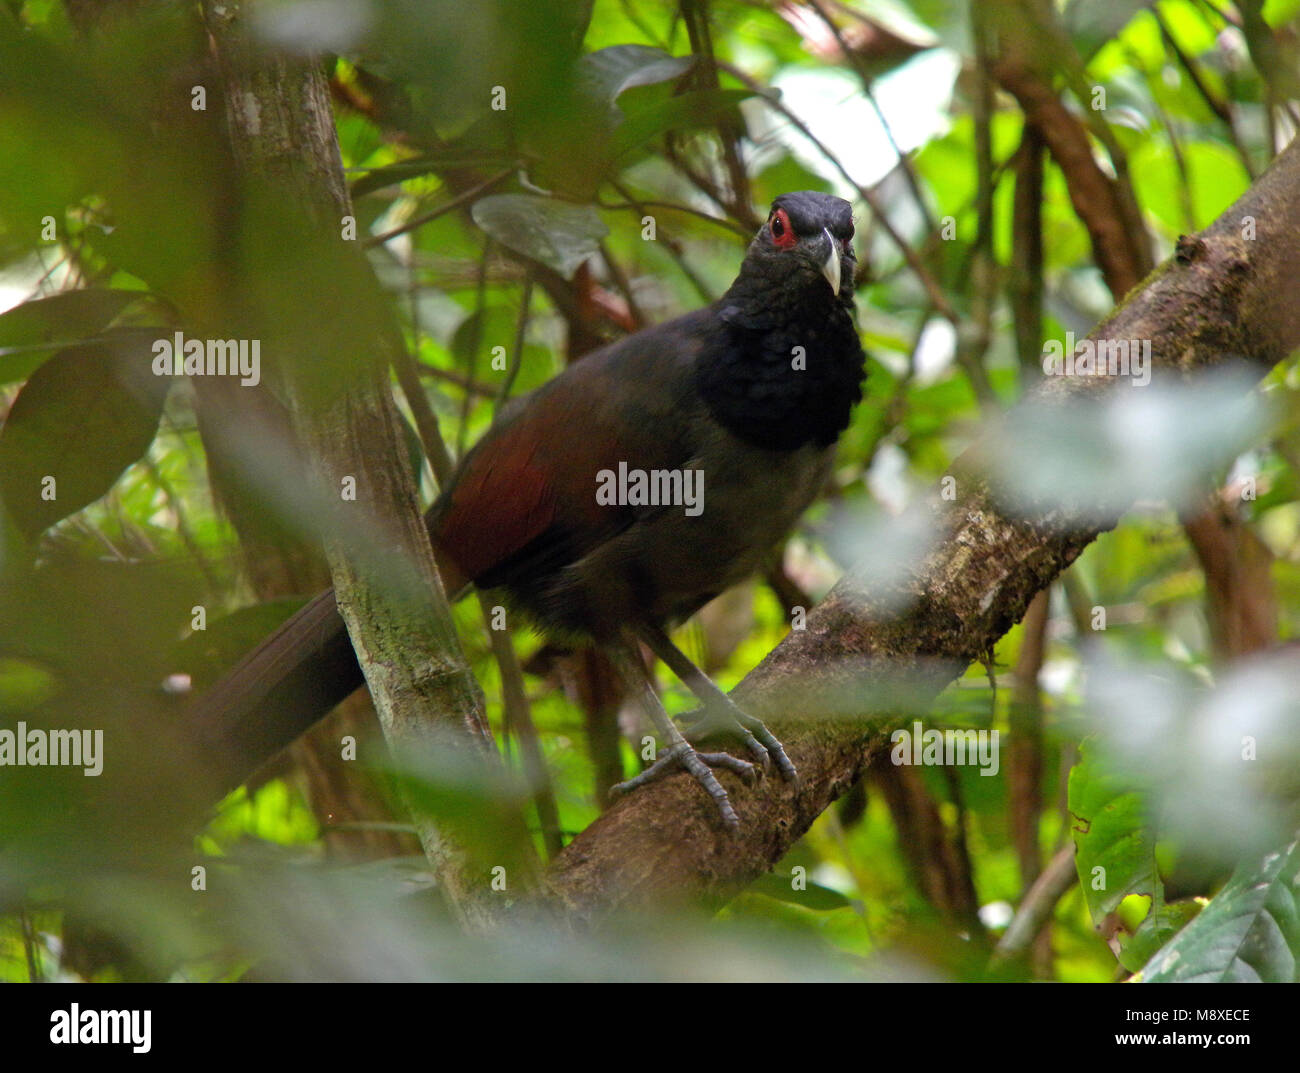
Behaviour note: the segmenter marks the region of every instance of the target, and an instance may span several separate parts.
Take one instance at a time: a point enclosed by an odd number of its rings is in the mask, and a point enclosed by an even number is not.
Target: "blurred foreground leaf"
[[[1296,982],[1300,976],[1300,842],[1294,842],[1253,866],[1240,868],[1200,915],[1148,962],[1143,975],[1145,982]]]
[[[151,332],[122,332],[112,343],[77,346],[60,352],[34,372],[16,398],[0,434],[0,501],[19,530],[29,537],[88,505],[109,490],[126,467],[141,458],[153,440],[172,377],[153,375],[149,362]]]

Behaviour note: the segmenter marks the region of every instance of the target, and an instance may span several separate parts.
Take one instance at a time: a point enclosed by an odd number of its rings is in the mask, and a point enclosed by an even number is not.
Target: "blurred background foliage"
[[[437,488],[417,435],[432,414],[454,455],[476,440],[503,400],[537,386],[602,342],[709,302],[724,291],[769,200],[796,188],[838,193],[855,203],[861,271],[857,304],[870,375],[831,485],[763,579],[719,599],[680,631],[685,648],[727,688],[763,657],[852,560],[903,556],[888,522],[938,480],[982,425],[1036,383],[1043,340],[1084,335],[1145,270],[1226,208],[1298,129],[1297,0],[1014,3],[872,0],[284,1],[245,5],[256,47],[316,56],[328,78],[365,271],[294,239],[231,171],[207,48],[215,12],[171,3],[0,2],[0,373],[0,726],[105,727],[108,759],[103,781],[52,768],[0,768],[0,979],[842,978],[1115,980],[1125,976],[1294,979],[1300,947],[1295,826],[1300,544],[1298,370],[1289,362],[1268,376],[1260,408],[1226,417],[1220,388],[1094,416],[1005,461],[1007,482],[1032,485],[1054,442],[1078,462],[1074,498],[1155,487],[928,713],[926,726],[999,729],[1002,769],[873,767],[773,871],[717,914],[634,922],[582,942],[527,928],[488,940],[462,937],[439,910],[365,706],[293,748],[218,805],[185,794],[183,699],[323,584],[306,517],[267,504],[297,502],[284,450],[253,432],[225,466],[214,445],[239,440],[240,428],[204,429],[206,402],[191,384],[139,375],[159,334],[289,337],[306,350],[378,323],[398,326],[411,362],[394,376],[426,502]],[[455,612],[508,764],[530,777],[538,847],[549,853],[597,817],[605,785],[635,769],[639,723],[595,658],[543,650],[526,631],[509,637],[526,670],[527,717],[503,713],[500,663],[472,599]],[[1108,220],[1132,243],[1121,266],[1095,239]],[[1018,907],[1050,922],[1035,938],[1007,934]],[[61,474],[56,502],[31,494],[48,472]],[[339,760],[341,733],[363,739],[357,763]],[[433,792],[450,809],[474,798],[453,786]],[[675,681],[663,684],[670,711],[691,707]]]

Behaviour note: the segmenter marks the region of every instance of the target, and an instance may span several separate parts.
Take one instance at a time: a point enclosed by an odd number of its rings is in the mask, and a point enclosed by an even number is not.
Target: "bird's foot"
[[[698,720],[687,729],[687,736],[694,741],[716,735],[737,736],[755,757],[765,773],[774,764],[785,780],[792,783],[798,783],[797,770],[785,751],[783,745],[761,721],[745,712],[725,694],[720,693],[698,713]]]
[[[751,785],[757,781],[757,772],[753,764],[721,752],[700,752],[683,739],[665,749],[650,766],[639,774],[610,788],[611,797],[627,793],[680,769],[688,772],[713,799],[726,826],[733,830],[739,830],[740,822],[727,793],[712,771],[712,767],[724,768],[735,773]]]

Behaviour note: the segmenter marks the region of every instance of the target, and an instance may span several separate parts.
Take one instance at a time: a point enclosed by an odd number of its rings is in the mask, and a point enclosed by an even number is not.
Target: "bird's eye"
[[[797,238],[790,224],[788,215],[784,209],[777,209],[773,214],[770,223],[771,232],[775,245],[782,249],[789,249],[796,244]]]

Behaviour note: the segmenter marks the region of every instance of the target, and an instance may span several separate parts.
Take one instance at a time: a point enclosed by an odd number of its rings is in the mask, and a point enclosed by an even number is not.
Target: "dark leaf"
[[[59,352],[34,372],[16,398],[0,433],[0,500],[17,530],[30,537],[99,498],[114,484],[124,469],[144,455],[154,436],[172,378],[153,374],[151,366],[152,333],[135,330],[117,333],[111,344],[99,343],[72,347]]]
[[[45,360],[56,346],[73,344],[88,336],[96,335],[131,304],[147,297],[146,292],[108,289],[82,289],[28,301],[0,315],[0,383],[24,379]]]
[[[554,269],[568,280],[581,264],[598,250],[600,241],[608,234],[608,229],[593,208],[528,194],[504,194],[485,197],[474,204],[472,214],[475,222],[494,238],[510,248]]]
[[[620,45],[605,48],[581,57],[578,66],[578,74],[583,90],[597,100],[612,105],[621,93],[633,87],[655,84],[678,77],[691,67],[693,60],[689,57],[674,57],[660,49],[641,45]]]

